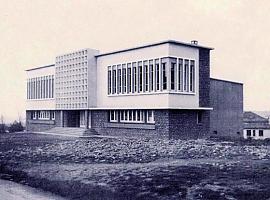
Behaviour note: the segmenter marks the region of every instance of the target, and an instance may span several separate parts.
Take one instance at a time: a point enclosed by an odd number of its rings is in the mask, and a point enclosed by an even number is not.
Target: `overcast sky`
[[[266,0],[246,1],[199,0],[193,1],[171,0],[103,0],[98,1],[82,0],[48,0],[44,1],[34,0],[0,0],[0,112],[7,121],[16,119],[19,115],[24,119],[25,111],[25,69],[53,63],[56,55],[83,48],[93,48],[98,49],[102,52],[136,46],[147,43],[170,39],[188,42],[194,39],[198,40],[199,44],[216,48],[211,53],[211,77],[244,82],[244,110],[270,110],[270,1]]]

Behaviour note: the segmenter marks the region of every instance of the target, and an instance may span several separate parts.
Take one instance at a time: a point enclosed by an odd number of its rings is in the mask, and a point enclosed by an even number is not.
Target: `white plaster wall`
[[[52,66],[43,68],[35,69],[34,69],[30,71],[26,71],[27,78],[33,78],[43,76],[51,75],[55,75],[55,66]]]
[[[26,98],[26,110],[54,110],[55,108],[55,99],[51,99],[33,100],[35,99],[27,100]],[[43,76],[54,75],[55,77],[55,66],[52,66],[43,68],[37,69],[35,69],[30,71],[26,71],[26,78],[33,78]],[[25,81],[25,86],[26,88],[27,81]]]
[[[246,140],[248,138],[247,135],[247,130],[251,130],[251,138],[256,139],[263,139],[270,138],[270,129],[244,129],[243,132],[243,136]],[[263,137],[259,137],[259,130],[263,130]],[[253,136],[253,130],[255,130],[255,134],[257,135]]]
[[[128,108],[145,108],[149,107],[156,108],[178,107],[199,108],[198,83],[199,83],[198,79],[199,75],[198,62],[199,53],[198,49],[194,48],[174,45],[166,43],[166,44],[128,51],[109,55],[103,56],[97,58],[97,107]],[[196,63],[196,74],[195,72],[196,80],[196,94],[192,95],[174,94],[162,93],[154,94],[156,93],[142,94],[136,94],[113,96],[108,96],[107,93],[108,90],[107,85],[107,72],[108,66],[120,64],[129,62],[140,61],[158,58],[166,57],[168,56],[172,56],[184,58],[194,59]]]

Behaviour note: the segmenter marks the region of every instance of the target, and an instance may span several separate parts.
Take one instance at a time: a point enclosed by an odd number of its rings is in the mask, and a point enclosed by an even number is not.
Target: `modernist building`
[[[250,138],[257,139],[263,139],[270,138],[270,128],[269,119],[263,117],[253,112],[244,112],[243,120],[244,124],[243,138],[244,137],[246,139]]]
[[[122,134],[132,135],[141,134],[151,136],[155,135],[173,138],[195,138],[207,136],[213,132],[218,133],[220,129],[211,128],[210,113],[219,112],[220,116],[224,110],[213,110],[211,103],[210,90],[216,90],[215,85],[211,88],[210,69],[210,52],[212,48],[199,45],[196,41],[191,43],[186,43],[169,40],[147,45],[106,53],[101,53],[97,50],[91,49],[85,49],[57,56],[55,60],[55,64],[26,70],[27,74],[27,130],[36,132],[75,131],[75,129],[67,129],[67,127],[80,127],[82,131],[113,135]],[[242,122],[243,103],[240,97],[238,105],[238,110],[232,110],[231,114],[239,118],[234,123]],[[241,126],[235,125],[231,131],[233,135],[242,130]],[[240,96],[242,95],[242,87],[240,83]],[[228,82],[219,81],[224,84]],[[229,113],[226,117],[231,117]],[[231,95],[235,93],[227,93]]]

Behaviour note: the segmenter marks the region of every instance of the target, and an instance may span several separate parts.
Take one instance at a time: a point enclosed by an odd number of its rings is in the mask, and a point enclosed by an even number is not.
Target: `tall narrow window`
[[[49,76],[48,85],[48,98],[51,98],[51,76]]]
[[[117,93],[122,93],[122,83],[121,85],[122,81],[122,69],[119,67],[117,70]]]
[[[142,92],[143,90],[143,84],[142,86],[143,81],[143,77],[142,66],[142,62],[139,62],[138,64],[138,68],[139,82],[139,92]]]
[[[111,94],[112,93],[112,89],[111,76],[111,71],[109,68],[108,75],[108,94]]]
[[[25,99],[29,99],[29,83],[27,78],[27,98]]]
[[[52,77],[52,98],[54,98],[54,74]]]
[[[116,70],[117,69],[113,68],[112,73],[112,94],[115,94],[116,92]]]
[[[128,63],[127,66],[127,93],[128,93],[132,92],[131,87],[132,86],[131,83],[131,78],[132,80],[131,74],[132,76],[131,69],[131,63]]]
[[[175,90],[175,83],[176,83],[175,79],[176,65],[176,60],[175,59],[171,59],[171,68],[170,72],[171,78],[171,90]]]
[[[162,89],[165,90],[167,90],[167,79],[166,64],[168,64],[164,61],[162,61],[162,81],[163,85]]]
[[[133,73],[133,80],[132,78],[133,86],[133,92],[135,93],[137,90],[137,74],[136,63],[132,63]]]
[[[49,98],[49,92],[48,94],[49,90],[49,85],[48,80],[48,76],[46,76],[46,98]]]
[[[154,71],[153,60],[150,60],[149,63],[149,91],[153,91],[153,82],[154,78],[153,80],[154,76]]]
[[[189,87],[188,89],[189,79],[189,60],[186,60],[185,58],[184,65],[184,91],[188,92],[188,91]]]
[[[126,66],[124,63],[122,66],[122,71],[123,75],[122,73],[123,78],[122,76],[123,84],[123,88],[122,93],[126,93],[127,89],[127,77]]]
[[[160,89],[160,68],[159,61],[157,58],[155,61],[156,75],[155,73],[156,83],[156,90],[159,91]]]
[[[145,91],[149,91],[149,76],[148,78],[149,74],[149,73],[147,61],[144,61],[144,87]]]
[[[178,62],[178,91],[183,91],[183,59],[179,59]]]
[[[196,61],[192,60],[190,62],[190,78],[189,76],[190,80],[190,89],[188,89],[192,92],[195,92],[195,62]]]

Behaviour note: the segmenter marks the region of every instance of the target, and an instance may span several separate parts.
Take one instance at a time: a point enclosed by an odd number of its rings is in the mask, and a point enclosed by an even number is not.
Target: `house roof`
[[[270,124],[266,123],[244,123],[243,126],[244,129],[270,129]]]
[[[133,50],[144,48],[155,46],[168,43],[173,44],[184,46],[186,46],[194,48],[198,48],[212,50],[215,48],[203,46],[196,44],[182,42],[174,40],[167,40],[163,41],[154,43],[147,44],[135,47],[119,50],[109,52],[105,53],[102,53],[95,56],[98,57],[109,55],[112,54],[120,53]]]
[[[268,123],[268,119],[261,116],[253,112],[249,111],[248,112],[244,112],[243,117],[243,121],[247,123],[253,123],[257,122],[264,123]]]

